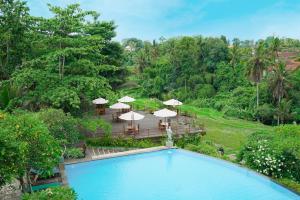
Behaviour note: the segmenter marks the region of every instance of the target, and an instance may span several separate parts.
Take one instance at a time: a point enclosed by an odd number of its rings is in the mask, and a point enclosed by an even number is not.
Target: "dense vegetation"
[[[298,125],[280,126],[275,131],[270,127],[254,121],[259,121],[269,125],[275,125],[300,122],[300,69],[287,70],[286,65],[286,58],[281,55],[285,52],[295,52],[294,60],[299,60],[300,41],[292,39],[281,39],[273,37],[257,41],[241,41],[237,39],[230,41],[224,37],[180,37],[150,42],[132,38],[119,42],[114,41],[116,25],[110,21],[101,21],[99,13],[82,10],[77,3],[64,8],[48,5],[52,14],[51,18],[34,17],[29,14],[29,9],[23,0],[0,0],[0,161],[0,187],[16,178],[20,180],[24,191],[30,190],[31,176],[33,170],[41,177],[51,176],[54,167],[58,165],[62,157],[69,158],[79,158],[84,156],[83,152],[73,146],[83,139],[88,145],[97,146],[135,148],[149,147],[159,144],[149,140],[139,141],[121,138],[113,139],[111,135],[112,125],[90,114],[91,100],[102,96],[114,102],[118,96],[129,94],[139,98],[133,104],[133,108],[154,111],[162,106],[158,99],[177,98],[185,103],[179,110],[196,116],[197,122],[205,125],[208,134],[203,138],[196,136],[189,136],[174,139],[177,145],[191,150],[219,157],[221,149],[225,150],[225,157],[240,152],[240,158],[250,167],[267,175],[280,178],[282,183],[293,187],[299,183],[299,158],[299,129]],[[76,199],[76,194],[69,188],[56,188],[29,195],[25,195],[23,199]],[[98,128],[104,129],[105,138],[94,138]],[[282,165],[283,158],[287,163]]]
[[[31,194],[27,194],[23,195],[22,199],[25,200],[76,200],[77,198],[75,191],[67,187],[55,187],[53,188],[49,188],[45,190]]]
[[[240,155],[240,159],[245,161],[248,166],[254,169],[263,174],[277,178],[288,178],[298,182],[300,182],[300,127],[293,125],[286,125],[284,126],[278,127],[273,131],[265,131],[257,132],[249,136],[249,140],[245,146],[242,150]]]
[[[3,13],[0,20],[0,37],[1,42],[0,47],[1,51],[0,56],[1,101],[1,108],[10,111],[17,107],[19,107],[33,111],[49,106],[62,109],[67,112],[76,113],[84,108],[92,99],[101,96],[111,99],[114,95],[111,89],[122,83],[125,73],[121,65],[122,49],[120,44],[111,40],[115,35],[115,26],[113,22],[100,21],[98,13],[91,11],[84,11],[76,4],[63,8],[49,5],[49,8],[53,15],[51,18],[36,18],[29,15],[25,2],[15,1],[5,1],[1,3],[0,8]],[[86,20],[89,18],[93,20]]]
[[[132,87],[139,87],[143,95],[148,97],[165,98],[171,98],[175,97],[200,107],[207,107],[214,108],[225,113],[228,116],[232,116],[250,120],[254,120],[258,119],[267,124],[275,124],[286,123],[295,121],[299,122],[299,108],[300,104],[299,91],[300,70],[294,71],[287,71],[284,57],[280,56],[280,52],[291,51],[295,52],[299,47],[300,42],[297,40],[285,39],[279,39],[275,37],[270,37],[265,40],[261,40],[257,42],[249,41],[242,41],[235,39],[231,42],[224,37],[216,38],[197,36],[194,37],[182,37],[150,42],[144,42],[135,38],[125,40],[123,43],[127,50],[126,52],[127,64],[133,66],[132,72],[136,74],[130,81],[136,81],[139,85],[129,85]]]

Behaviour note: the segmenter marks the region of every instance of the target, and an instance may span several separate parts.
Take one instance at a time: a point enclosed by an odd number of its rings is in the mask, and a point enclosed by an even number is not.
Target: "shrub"
[[[64,154],[64,157],[67,158],[83,158],[84,156],[84,154],[80,148],[70,148],[66,149],[66,150]]]
[[[205,142],[200,143],[202,144],[197,145],[191,144],[187,144],[185,148],[188,150],[193,151],[204,154],[216,157],[218,157],[218,153],[216,147]]]
[[[73,189],[66,187],[56,187],[52,188],[48,188],[48,189],[37,192],[31,193],[27,193],[23,195],[22,199],[25,200],[76,200],[77,198],[77,196]]]
[[[267,131],[257,132],[251,135],[248,139],[248,141],[244,147],[241,151],[239,157],[239,161],[244,160],[247,166],[263,174],[277,178],[289,178],[300,182],[300,127],[295,125],[284,125],[286,126],[281,126],[275,129],[275,131]]]
[[[223,111],[226,116],[239,118],[243,119],[247,119],[249,120],[253,119],[252,111],[245,109],[243,109],[235,107],[229,106],[225,106],[222,111]]]
[[[65,114],[63,110],[55,109],[44,109],[46,110],[41,110],[38,114],[38,116],[47,126],[52,136],[61,141],[67,144],[71,145],[79,141],[79,131],[77,125],[77,120],[74,118],[69,114]]]
[[[109,135],[107,135],[101,138],[88,138],[86,141],[87,145],[91,146],[102,147],[119,147],[138,148],[147,148],[155,146],[157,146],[157,144],[148,139],[139,139],[139,140],[131,138],[124,138],[120,137],[118,138],[114,138]]]
[[[112,125],[104,120],[99,118],[90,118],[86,117],[82,119],[79,122],[82,128],[88,130],[86,131],[95,132],[98,130],[96,129],[102,129],[106,135],[107,135],[111,134],[112,130]]]
[[[216,92],[213,86],[209,84],[200,84],[196,86],[195,91],[196,94],[198,98],[209,98],[215,95]]]
[[[260,106],[256,109],[256,115],[263,123],[268,124],[272,124],[274,113],[275,115],[275,110],[273,106],[269,104],[265,104],[267,103],[264,104]]]
[[[181,148],[185,148],[186,145],[189,144],[197,145],[200,144],[201,139],[201,135],[199,134],[186,134],[179,137],[175,138],[174,137],[174,141],[175,145]]]

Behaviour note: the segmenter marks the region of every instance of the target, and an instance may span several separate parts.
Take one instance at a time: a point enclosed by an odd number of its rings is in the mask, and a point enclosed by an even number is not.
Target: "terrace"
[[[117,120],[112,116],[117,116],[117,111],[109,109],[106,109],[106,113],[98,116],[103,119],[108,123],[112,124],[112,137],[132,137],[137,139],[152,138],[162,137],[166,136],[166,131],[159,128],[159,122],[161,119],[154,116],[151,111],[134,111],[145,116],[144,119],[134,122],[135,126],[139,126],[139,130],[135,133],[128,133],[127,127],[130,122],[122,120]],[[174,136],[180,136],[186,134],[191,134],[198,133],[205,134],[204,126],[200,125],[196,125],[196,118],[191,116],[187,116],[184,112],[174,117],[169,119],[171,122],[171,128]],[[101,128],[96,132],[96,136],[103,136],[104,132]]]

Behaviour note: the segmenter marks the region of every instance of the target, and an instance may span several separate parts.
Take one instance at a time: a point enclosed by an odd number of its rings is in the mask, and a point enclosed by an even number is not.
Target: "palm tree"
[[[271,41],[269,49],[270,53],[271,61],[275,64],[277,61],[279,56],[280,44],[280,39],[276,37],[273,37]]]
[[[259,104],[259,84],[261,81],[263,77],[264,70],[266,69],[267,61],[267,59],[265,55],[265,51],[264,42],[262,41],[260,41],[257,46],[253,52],[253,55],[251,59],[250,60],[249,66],[247,72],[249,79],[255,83],[256,85],[257,106],[258,108]]]
[[[289,101],[284,98],[283,98],[278,106],[277,111],[276,109],[277,115],[277,122],[279,126],[281,120],[281,123],[284,123],[285,120],[291,117],[291,106],[292,102],[290,99]]]
[[[286,68],[285,63],[281,62],[278,62],[273,68],[272,73],[270,79],[270,87],[274,101],[277,101],[278,110],[281,105],[281,101],[284,96],[285,96],[287,92],[286,90],[288,86],[288,83],[287,78],[288,74],[285,68]],[[280,116],[281,115],[277,114],[277,123],[279,126],[280,122]]]

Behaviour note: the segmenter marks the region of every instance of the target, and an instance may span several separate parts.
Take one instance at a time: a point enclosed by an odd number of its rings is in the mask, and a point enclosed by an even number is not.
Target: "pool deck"
[[[144,119],[133,122],[136,126],[138,125],[140,130],[134,134],[128,134],[126,130],[127,126],[130,122],[122,120],[114,121],[112,115],[116,116],[116,111],[110,109],[106,109],[106,114],[102,115],[95,116],[103,119],[112,125],[112,137],[132,137],[137,139],[162,137],[166,136],[166,130],[160,130],[158,126],[160,120],[165,120],[162,118],[158,118],[149,112],[141,111],[135,111],[145,116]],[[171,123],[171,127],[174,135],[180,136],[189,133],[198,133],[205,134],[205,130],[203,126],[196,125],[194,118],[186,116],[181,115],[171,118],[170,117]],[[96,133],[92,134],[87,133],[87,137],[99,137],[104,135],[104,131],[100,128]]]

